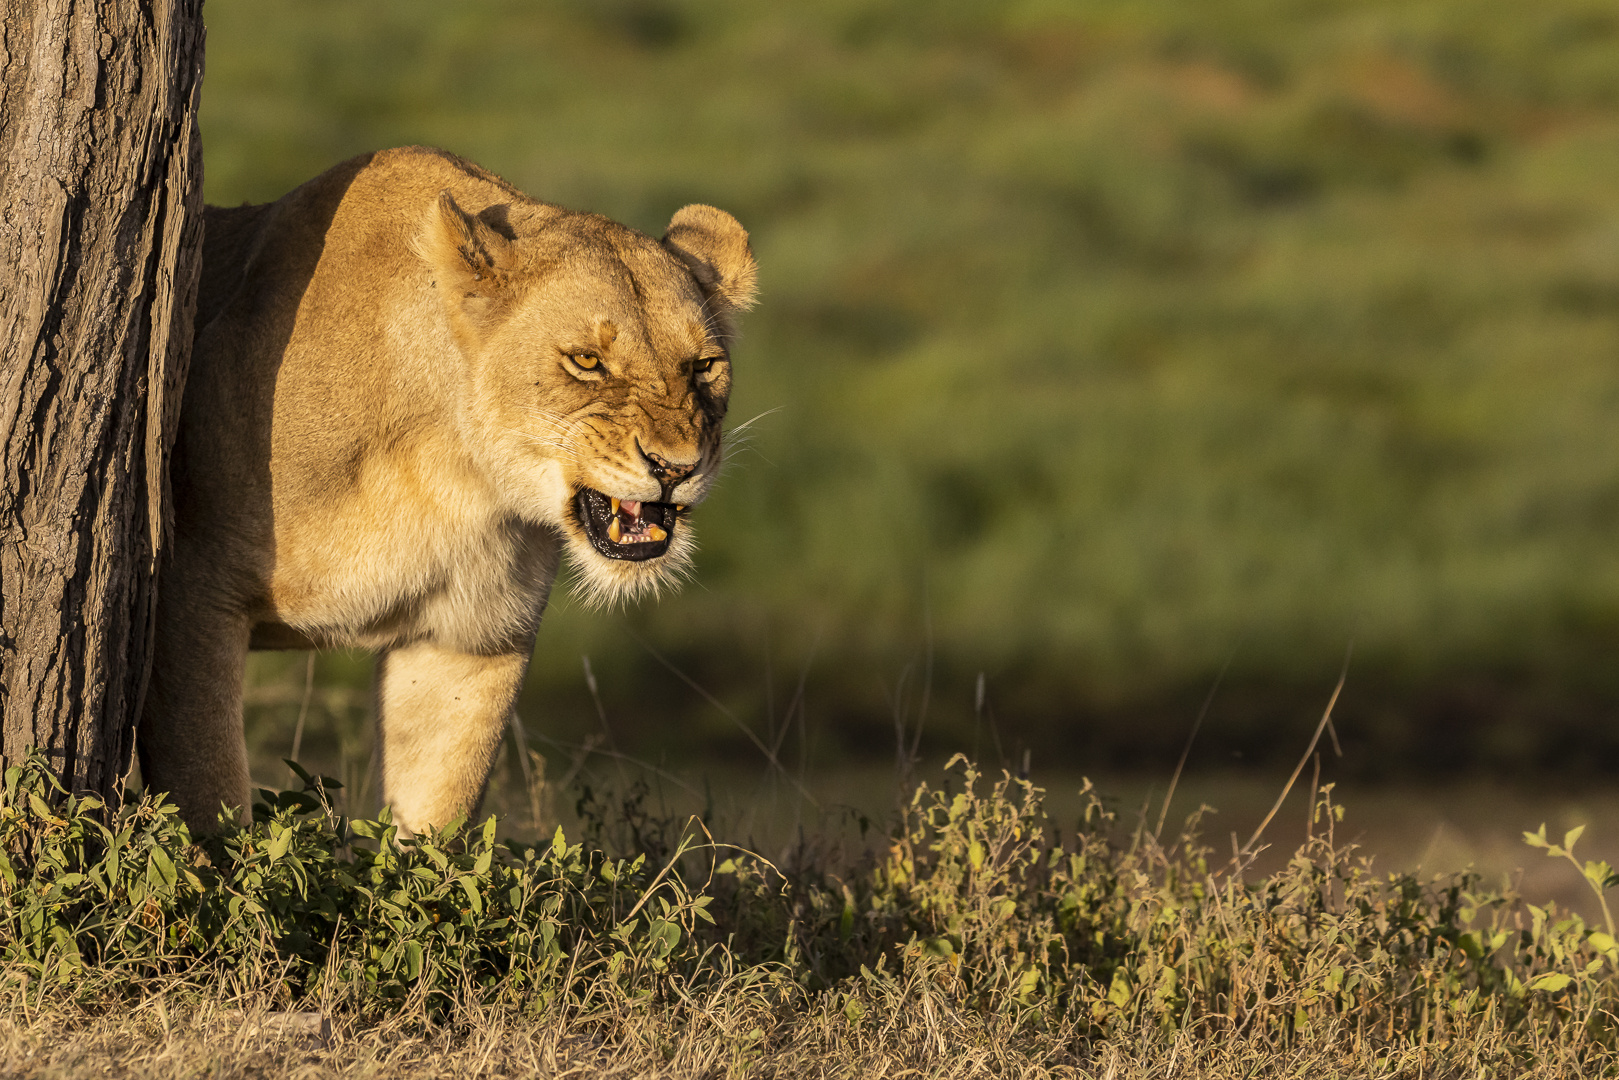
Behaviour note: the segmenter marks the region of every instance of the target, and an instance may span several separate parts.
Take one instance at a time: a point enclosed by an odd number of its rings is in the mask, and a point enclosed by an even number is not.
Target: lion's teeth
[[[675,504],[675,508],[676,512],[684,512],[686,509],[686,505],[682,504]]]
[[[658,525],[653,524],[648,526],[647,539],[652,542],[656,542],[664,540],[667,536],[667,532]]]
[[[619,512],[620,506],[620,500],[615,497],[610,497],[611,507],[611,513],[615,515]]]
[[[621,542],[622,530],[618,518],[615,516],[610,523],[607,531],[607,535],[610,541],[616,544]]]

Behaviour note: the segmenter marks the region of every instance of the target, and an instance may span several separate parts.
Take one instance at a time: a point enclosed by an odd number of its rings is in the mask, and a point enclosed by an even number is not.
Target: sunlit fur
[[[688,573],[694,548],[688,511],[681,513],[666,554],[644,561],[610,560],[591,546],[572,508],[582,487],[624,500],[699,505],[720,469],[734,314],[751,303],[755,271],[745,232],[728,214],[702,205],[679,209],[661,241],[596,216],[533,201],[490,174],[442,152],[412,147],[346,162],[271,205],[209,211],[196,340],[174,460],[175,540],[160,591],[155,665],[138,741],[146,781],[170,792],[193,827],[210,826],[220,806],[245,807],[249,782],[241,720],[242,662],[253,647],[362,647],[379,651],[377,704],[382,790],[402,827],[414,832],[474,809],[525,670],[540,618],[564,552],[583,600],[596,606],[655,594]],[[666,492],[645,454],[693,470]]]

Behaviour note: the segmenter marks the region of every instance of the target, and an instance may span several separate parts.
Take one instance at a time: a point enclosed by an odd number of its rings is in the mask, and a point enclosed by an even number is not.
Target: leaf
[[[1600,952],[1606,953],[1619,948],[1619,942],[1612,936],[1602,931],[1593,931],[1587,939],[1591,946]]]
[[[1524,842],[1529,846],[1539,848],[1545,848],[1550,845],[1546,837],[1546,827],[1543,822],[1538,832],[1531,832],[1525,831],[1523,834]]]
[[[679,946],[682,935],[682,930],[678,923],[663,920],[659,920],[649,927],[649,936],[653,939],[654,949],[653,955],[660,957],[666,956]]]
[[[1567,831],[1563,839],[1563,847],[1571,851],[1585,830],[1586,826],[1582,824]]]
[[[715,923],[714,918],[706,909],[713,898],[708,896],[703,896],[692,903],[692,910],[695,915],[711,924]]]
[[[279,833],[273,837],[267,849],[267,860],[272,864],[285,855],[293,838],[293,829],[286,827],[280,827]],[[278,826],[272,824],[271,828],[273,832]]]
[[[1115,970],[1107,996],[1107,1000],[1119,1008],[1123,1008],[1129,1004],[1133,993],[1130,979],[1123,969]]]
[[[1039,987],[1040,973],[1037,968],[1030,966],[1024,970],[1017,981],[1014,994],[1021,1001],[1028,1001]]]
[[[473,879],[468,876],[461,876],[456,880],[468,899],[469,905],[474,913],[481,915],[483,911],[483,903]]]
[[[160,847],[153,847],[149,859],[147,880],[155,892],[164,896],[172,894],[178,879],[177,871],[169,855]]]
[[[423,965],[423,950],[421,944],[414,940],[404,942],[403,949],[407,978],[414,980],[420,976]]]
[[[1563,973],[1548,973],[1537,977],[1528,984],[1528,989],[1553,993],[1563,990],[1573,981],[1571,976]]]

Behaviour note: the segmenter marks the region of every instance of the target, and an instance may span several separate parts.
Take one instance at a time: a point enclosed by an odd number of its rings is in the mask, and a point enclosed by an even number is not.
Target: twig
[[[632,765],[652,773],[682,789],[695,797],[703,793],[677,776],[642,759],[614,750],[601,748],[602,735],[591,734],[584,743],[571,743],[537,733],[536,740],[561,750],[574,752],[577,756],[576,761],[580,763],[591,755],[601,756]],[[582,767],[577,764],[556,784],[556,789],[566,791]]]
[[[931,687],[934,665],[934,649],[930,607],[927,600],[924,582],[924,605],[925,651],[922,694],[919,709],[917,725],[912,738],[909,753],[910,761],[914,763],[918,758],[920,743],[926,722],[931,700]]]
[[[616,756],[618,748],[607,718],[596,678],[588,655],[581,654],[582,667],[587,687],[593,702],[607,744]],[[626,782],[621,760],[618,766],[620,783]]]
[[[1313,776],[1307,808],[1306,837],[1308,841],[1314,839],[1313,829],[1316,808],[1315,797],[1320,788],[1321,759],[1319,751],[1313,755]]]
[[[757,734],[721,702],[662,655],[647,641],[626,626],[625,632],[654,658],[741,730],[774,767],[792,783],[806,800],[819,811],[821,807],[818,801],[803,784],[785,770],[776,754],[761,740]]]
[[[530,750],[528,746],[525,729],[517,711],[514,707],[509,714],[509,723],[517,749],[517,754],[524,782],[531,815],[531,826],[538,831],[540,824],[540,794],[534,783],[532,763],[529,758]]]
[[[895,762],[897,781],[896,798],[902,807],[905,801],[911,774],[911,763],[906,751],[906,735],[905,714],[907,702],[905,690],[912,666],[907,663],[899,674],[891,701],[895,738]]]
[[[804,697],[808,674],[820,641],[820,634],[818,633],[800,674],[795,693],[784,714],[781,728],[777,733],[772,746],[772,752],[779,755],[786,737],[792,729],[795,711],[799,712],[800,743],[798,773],[800,784],[805,781],[807,774],[806,762],[805,725],[802,712],[805,706]],[[795,807],[795,816],[801,821],[801,803]]]
[[[309,651],[306,667],[306,684],[295,729],[290,755],[291,761],[298,761],[302,737],[312,695],[316,652]]]
[[[1154,832],[1155,840],[1160,838],[1172,799],[1195,739],[1211,707],[1220,686],[1236,655],[1235,649],[1218,674],[1210,688],[1197,714],[1189,733],[1166,793]],[[980,675],[980,686],[982,686],[982,675]]]
[[[660,883],[665,878],[687,851],[698,845],[688,844],[687,832],[694,822],[699,828],[703,827],[700,818],[694,815],[687,822],[675,851],[668,861],[648,885],[638,901],[621,921],[621,924],[628,924],[648,901]]]
[[[1333,709],[1345,684],[1352,650],[1352,644],[1346,654],[1340,677],[1315,731],[1304,753],[1275,803],[1253,834],[1240,850],[1237,855],[1248,853],[1279,810],[1315,749],[1323,733],[1329,725]]]

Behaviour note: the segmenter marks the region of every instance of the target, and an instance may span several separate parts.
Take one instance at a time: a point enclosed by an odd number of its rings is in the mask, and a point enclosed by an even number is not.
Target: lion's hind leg
[[[424,642],[389,651],[379,660],[378,695],[380,753],[383,795],[396,823],[413,835],[475,811],[530,658],[526,650],[479,656]]]
[[[208,597],[187,596],[182,583],[176,582],[160,595],[153,669],[136,742],[144,783],[149,789],[168,792],[193,832],[214,830],[222,806],[240,810],[245,821],[250,813],[250,782],[242,716],[243,677],[250,633],[247,616],[229,611]]]

